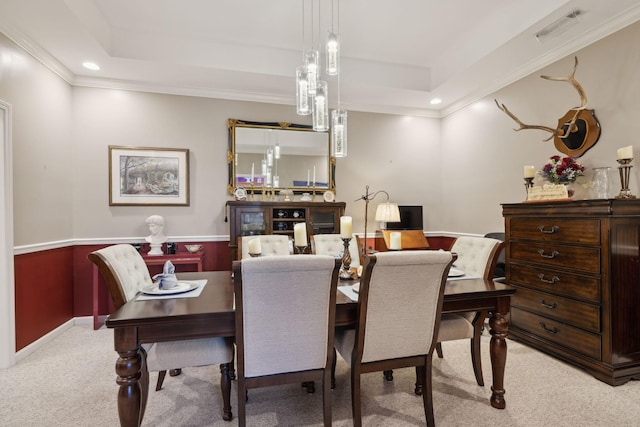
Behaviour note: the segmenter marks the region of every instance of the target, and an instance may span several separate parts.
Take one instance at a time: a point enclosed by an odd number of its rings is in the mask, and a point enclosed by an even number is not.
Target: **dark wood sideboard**
[[[610,385],[621,385],[633,378],[640,379],[640,200],[622,200],[610,199],[502,204],[506,235],[506,281],[518,290],[513,297],[509,332],[509,336],[581,368]]]
[[[229,244],[231,261],[238,259],[238,238],[243,236],[267,234],[284,234],[293,238],[293,225],[302,221],[307,224],[307,237],[316,234],[331,234],[340,232],[340,216],[344,215],[346,202],[309,202],[295,201],[289,202],[267,201],[229,201],[230,240]]]

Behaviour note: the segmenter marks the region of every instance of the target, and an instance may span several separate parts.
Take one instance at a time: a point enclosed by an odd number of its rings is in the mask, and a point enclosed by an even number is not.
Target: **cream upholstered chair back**
[[[319,255],[330,255],[336,258],[342,258],[344,251],[344,244],[340,234],[318,234],[311,236],[311,240],[312,252]],[[349,253],[351,257],[351,267],[357,267],[361,265],[357,242],[355,238],[352,238],[349,243]]]
[[[279,256],[251,258],[242,260],[240,274],[236,281],[236,325],[242,325],[242,342],[245,377],[263,376],[286,372],[302,371],[325,368],[328,360],[328,351],[333,348],[333,329],[328,326],[334,324],[335,302],[338,262],[331,256]],[[238,319],[239,312],[243,317]]]
[[[241,259],[245,259],[250,258],[248,250],[249,245],[248,242],[256,238],[260,239],[261,249],[261,256],[288,255],[292,255],[292,247],[289,240],[289,237],[285,235],[253,235],[251,236],[243,236],[239,238]]]
[[[435,345],[447,274],[453,259],[451,252],[418,250],[419,251],[379,252],[366,261],[360,288],[360,310],[366,310],[365,318],[360,317],[358,334],[363,340],[361,362],[365,363],[375,361],[429,354]],[[367,263],[373,264],[369,269]]]
[[[114,245],[95,251],[89,255],[89,259],[97,265],[102,275],[106,279],[115,308],[117,309],[136,296],[140,289],[153,283],[149,273],[148,268],[142,257],[132,245],[126,244]]]
[[[466,276],[476,277],[489,279],[493,278],[495,266],[497,259],[504,244],[504,242],[496,239],[484,237],[462,236],[457,238],[451,248],[451,252],[457,254],[457,259],[455,262],[455,267],[465,272]]]

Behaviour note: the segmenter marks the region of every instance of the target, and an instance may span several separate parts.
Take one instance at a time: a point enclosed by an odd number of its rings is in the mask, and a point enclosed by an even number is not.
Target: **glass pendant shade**
[[[272,165],[273,167],[273,156],[274,158],[273,151],[273,150],[270,146],[267,151],[267,166],[271,167]]]
[[[314,99],[312,116],[313,128],[314,131],[326,131],[329,129],[328,110],[328,89],[327,82],[323,81],[318,81],[316,89],[316,94]]]
[[[304,64],[307,68],[308,78],[308,90],[310,96],[314,96],[316,92],[317,84],[318,79],[320,75],[320,70],[318,64],[319,52],[316,50],[305,51],[304,58]]]
[[[331,119],[331,129],[332,155],[335,157],[347,157],[347,111],[340,109],[332,110]]]
[[[280,146],[277,142],[274,147],[274,155],[275,159],[280,159]]]
[[[334,33],[330,32],[328,38],[327,44],[326,61],[326,75],[337,75],[339,72],[339,47],[338,36]]]
[[[296,70],[296,100],[297,114],[302,115],[307,115],[311,114],[311,106],[309,100],[309,89],[308,70],[306,66],[299,66]]]

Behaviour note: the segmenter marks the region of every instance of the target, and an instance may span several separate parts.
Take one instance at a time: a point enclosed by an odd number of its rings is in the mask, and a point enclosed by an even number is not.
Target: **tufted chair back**
[[[330,255],[336,258],[342,258],[344,250],[344,244],[339,234],[319,234],[311,236],[312,253],[320,255]],[[356,239],[352,238],[349,243],[349,253],[351,257],[351,267],[356,267],[361,266]]]
[[[501,250],[505,243],[496,239],[483,237],[465,236],[458,237],[451,248],[451,252],[458,254],[455,263],[455,267],[464,271],[467,276],[491,279],[493,278],[496,262]]]
[[[262,252],[262,256],[287,255],[291,255],[292,248],[289,242],[289,237],[285,235],[254,235],[252,236],[242,236],[239,242],[241,259],[251,258],[248,251],[248,242],[253,239],[258,238],[260,239],[261,248]]]
[[[118,309],[127,302],[135,297],[139,290],[143,287],[153,283],[146,265],[142,257],[132,245],[126,244],[118,244],[95,251],[89,254],[88,257],[92,262],[98,266],[100,272],[106,281],[113,301],[114,307]]]

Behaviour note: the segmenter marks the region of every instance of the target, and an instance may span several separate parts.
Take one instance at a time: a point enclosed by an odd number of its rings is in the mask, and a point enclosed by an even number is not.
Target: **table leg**
[[[505,314],[496,311],[491,314],[489,322],[491,339],[490,342],[490,355],[492,367],[493,383],[491,388],[492,394],[490,401],[492,407],[499,409],[503,409],[507,406],[504,397],[505,392],[504,387],[504,376],[507,353],[507,344],[506,340],[508,333],[508,322],[505,317]]]
[[[117,376],[116,382],[119,386],[118,396],[117,400],[119,417],[121,426],[140,426],[142,421],[147,402],[149,377],[146,367],[146,358],[143,350],[138,347],[136,342],[132,349],[126,344],[127,332],[115,328],[114,333],[115,346],[119,356],[115,366]]]

